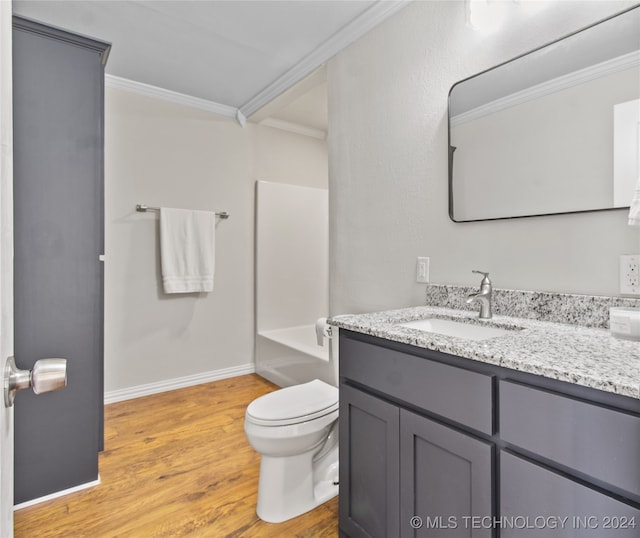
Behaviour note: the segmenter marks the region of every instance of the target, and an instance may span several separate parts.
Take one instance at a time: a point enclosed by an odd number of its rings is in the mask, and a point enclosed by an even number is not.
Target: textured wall
[[[431,256],[431,282],[470,285],[480,284],[472,269],[490,270],[496,287],[580,293],[618,294],[618,255],[639,250],[639,232],[627,226],[625,211],[529,218],[503,221],[455,224],[448,218],[447,183],[447,94],[454,83],[634,4],[630,2],[552,2],[537,14],[526,17],[514,2],[510,7],[506,24],[494,34],[484,35],[465,26],[464,1],[424,1],[414,2],[332,59],[328,66],[329,100],[330,254],[330,311],[335,314],[424,304],[425,286],[415,283],[415,257]]]

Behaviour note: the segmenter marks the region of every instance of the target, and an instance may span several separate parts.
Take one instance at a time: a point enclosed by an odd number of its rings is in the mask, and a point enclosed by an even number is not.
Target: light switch
[[[418,257],[416,265],[416,282],[421,283],[429,283],[429,273],[430,257]]]

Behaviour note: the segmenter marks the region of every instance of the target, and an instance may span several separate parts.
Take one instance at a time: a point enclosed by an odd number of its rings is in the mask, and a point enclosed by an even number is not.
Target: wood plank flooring
[[[249,445],[244,434],[243,423],[246,406],[255,398],[278,387],[252,374],[105,406],[105,450],[100,456],[101,485],[15,512],[15,538],[84,537],[100,538],[221,537],[279,537],[322,538],[338,536],[338,505],[336,498],[306,514],[282,524],[267,524],[255,515],[260,457]]]

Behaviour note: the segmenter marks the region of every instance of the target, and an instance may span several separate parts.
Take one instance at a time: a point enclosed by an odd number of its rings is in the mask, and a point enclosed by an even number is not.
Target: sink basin
[[[428,318],[430,319],[416,320],[398,324],[400,326],[443,335],[468,339],[478,341],[514,333],[513,331],[505,329],[490,326],[473,324],[438,318]]]

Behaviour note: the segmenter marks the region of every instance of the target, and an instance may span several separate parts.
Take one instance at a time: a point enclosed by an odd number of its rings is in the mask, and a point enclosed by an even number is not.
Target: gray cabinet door
[[[62,357],[68,360],[68,387],[58,392],[36,396],[30,390],[17,395],[15,410],[15,500],[19,503],[96,480],[98,476],[98,452],[101,444],[103,397],[103,288],[102,263],[98,260],[103,248],[103,56],[108,45],[14,17],[13,45],[14,119],[15,351],[18,367],[30,370],[36,360],[45,357]]]
[[[537,538],[549,536],[555,538],[637,538],[640,534],[640,510],[616,499],[507,452],[502,452],[500,458],[500,484],[501,538]]]
[[[492,502],[492,445],[405,410],[400,411],[400,477],[401,483],[400,498],[401,514],[400,525],[402,538],[417,537],[485,538],[493,535],[492,525],[483,525],[482,521],[492,522],[493,515]]]
[[[398,456],[399,408],[393,405],[346,385],[340,385],[340,494],[339,503],[341,532],[352,538],[367,537],[377,538],[396,537],[399,533],[399,461]]]

